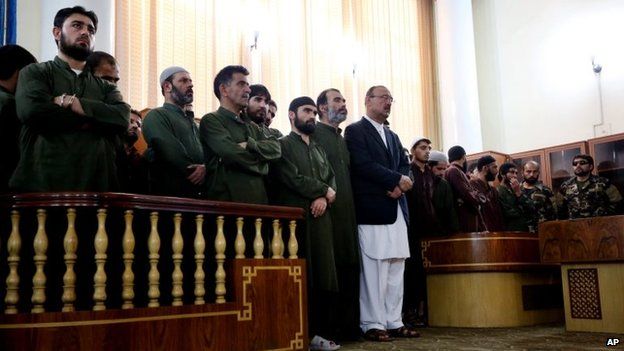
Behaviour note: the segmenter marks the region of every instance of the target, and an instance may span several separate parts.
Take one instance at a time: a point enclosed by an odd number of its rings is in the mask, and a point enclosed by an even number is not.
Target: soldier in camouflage
[[[573,158],[573,167],[575,176],[563,183],[559,189],[558,200],[561,204],[559,215],[561,217],[570,219],[613,215],[617,213],[622,201],[622,196],[614,185],[612,185],[608,179],[591,174],[594,167],[594,161],[592,157],[588,155],[581,154]]]
[[[524,180],[522,184],[522,196],[527,210],[526,212],[529,231],[533,232],[537,232],[537,225],[542,222],[556,219],[556,210],[553,203],[554,195],[551,189],[538,180],[540,173],[540,164],[534,161],[527,161],[523,167],[523,176]]]

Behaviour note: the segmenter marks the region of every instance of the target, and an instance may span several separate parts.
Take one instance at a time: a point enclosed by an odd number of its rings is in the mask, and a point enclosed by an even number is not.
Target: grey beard
[[[339,113],[338,111],[330,109],[328,114],[328,118],[331,124],[339,124],[346,120],[347,116],[347,114],[343,113]]]
[[[172,99],[177,105],[182,106],[186,105],[193,102],[193,96],[184,94],[179,90],[172,84],[172,90],[171,95]]]

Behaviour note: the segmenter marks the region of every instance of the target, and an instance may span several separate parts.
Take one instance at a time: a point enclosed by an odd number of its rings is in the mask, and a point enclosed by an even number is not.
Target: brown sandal
[[[376,329],[370,329],[364,334],[364,338],[367,340],[377,342],[388,342],[393,340],[390,336],[386,330]]]
[[[402,338],[415,338],[420,337],[420,334],[416,329],[405,326],[396,329],[392,329],[388,330],[390,336]]]

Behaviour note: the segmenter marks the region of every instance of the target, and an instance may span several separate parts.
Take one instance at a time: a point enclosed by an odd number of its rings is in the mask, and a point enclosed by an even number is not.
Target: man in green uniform
[[[556,210],[553,204],[554,195],[551,189],[539,181],[540,167],[539,163],[532,161],[527,161],[523,167],[523,174],[522,193],[528,208],[528,212],[530,216],[528,223],[529,231],[533,232],[537,232],[538,224],[542,222],[556,219]]]
[[[0,194],[7,192],[9,180],[19,160],[19,145],[20,123],[16,113],[15,94],[19,73],[25,66],[37,62],[34,56],[25,49],[17,45],[5,45],[0,48],[0,149],[5,154],[0,160]]]
[[[427,163],[435,176],[433,186],[433,196],[432,200],[434,209],[441,227],[440,235],[450,235],[459,231],[459,223],[457,214],[455,209],[452,189],[449,183],[444,179],[444,175],[449,166],[448,158],[446,154],[440,151],[432,150]]]
[[[594,160],[590,155],[580,154],[574,157],[572,163],[575,176],[565,181],[559,189],[558,200],[561,205],[559,213],[559,216],[567,219],[582,218],[613,215],[618,214],[622,201],[622,197],[618,190],[608,179],[591,174],[594,168]]]
[[[59,10],[54,19],[53,35],[59,50],[55,60],[28,66],[21,71],[16,94],[17,113],[23,125],[20,141],[21,158],[10,184],[15,191],[106,191],[117,190],[118,182],[115,161],[117,140],[128,128],[130,109],[115,86],[84,71],[85,61],[93,50],[98,20],[94,12],[77,6]]]
[[[503,214],[503,218],[506,231],[521,231],[525,232],[529,230],[528,224],[530,220],[530,214],[529,209],[526,203],[526,197],[522,196],[521,186],[517,178],[517,169],[515,164],[508,162],[500,166],[498,177],[500,184],[497,188],[499,196],[499,200]]]
[[[275,199],[276,204],[303,208],[306,213],[305,223],[301,227],[301,243],[308,268],[309,324],[310,335],[314,336],[310,344],[310,349],[318,349],[321,344],[338,346],[332,342],[322,338],[321,335],[333,338],[335,332],[331,326],[332,316],[335,311],[336,295],[338,287],[332,232],[332,218],[327,208],[336,198],[334,173],[323,149],[311,136],[315,131],[315,120],[317,109],[313,100],[308,97],[300,97],[293,100],[289,107],[289,116],[292,130],[290,134],[280,139],[282,158],[271,167],[272,176],[278,183]]]
[[[95,51],[88,57],[86,61],[85,70],[91,72],[93,75],[109,82],[116,85],[120,79],[119,67],[115,58],[111,55],[105,52],[99,51]]]
[[[279,130],[274,128],[269,128],[272,123],[272,122],[276,115],[277,109],[277,105],[275,101],[273,100],[269,100],[268,103],[268,110],[267,115],[265,119],[265,124],[271,134],[272,135],[279,139],[284,135]]]
[[[268,199],[264,179],[269,170],[269,161],[278,159],[281,155],[280,144],[275,138],[265,136],[258,126],[249,119],[244,112],[249,103],[250,89],[247,77],[249,73],[245,67],[239,66],[227,66],[218,73],[214,81],[214,92],[220,103],[219,110],[206,114],[200,121],[200,137],[204,150],[207,168],[207,198],[216,200],[263,204],[268,204]]]
[[[336,326],[338,330],[338,339],[343,340],[351,340],[359,338],[360,333],[359,326],[359,246],[355,213],[350,175],[350,156],[339,125],[347,119],[346,101],[340,91],[336,89],[327,89],[320,93],[317,99],[317,104],[319,115],[319,120],[311,137],[318,144],[323,148],[334,171],[338,192],[336,196],[336,200],[330,208],[333,227],[333,238],[335,258],[339,287],[338,303],[336,313]]]
[[[193,102],[193,84],[189,72],[181,67],[173,66],[164,70],[160,76],[161,91],[165,99],[164,106],[152,110],[146,115],[143,127],[143,133],[148,146],[146,156],[150,165],[150,192],[154,194],[187,197],[201,197],[206,171],[203,152],[199,137],[198,129],[192,117],[185,113],[185,106]]]
[[[246,110],[248,118],[268,137],[273,137],[276,139],[282,136],[280,132],[274,129],[269,128],[265,123],[268,115],[269,115],[269,101],[271,101],[271,94],[265,86],[260,84],[255,84],[250,86],[249,102]],[[277,131],[277,135],[274,131]]]

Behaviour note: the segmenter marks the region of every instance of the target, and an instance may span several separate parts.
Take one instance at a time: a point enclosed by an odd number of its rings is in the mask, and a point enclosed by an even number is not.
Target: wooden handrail
[[[299,208],[216,201],[174,197],[123,193],[114,193],[106,192],[102,193],[90,192],[62,192],[58,193],[32,193],[10,194],[0,196],[0,207],[14,208],[55,207],[97,207],[104,208],[113,207],[159,211],[193,212],[199,214],[231,215],[240,216],[258,216],[282,219],[303,219],[304,214],[303,210]]]

